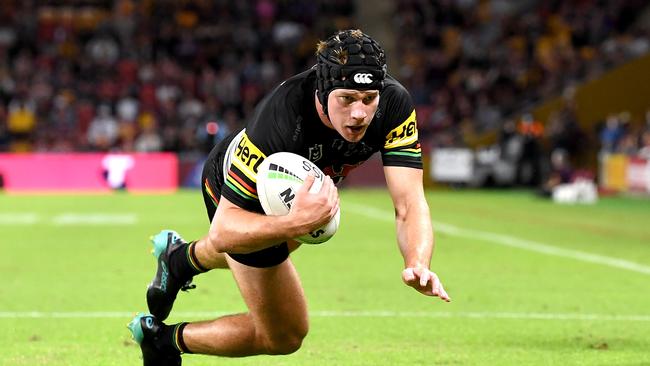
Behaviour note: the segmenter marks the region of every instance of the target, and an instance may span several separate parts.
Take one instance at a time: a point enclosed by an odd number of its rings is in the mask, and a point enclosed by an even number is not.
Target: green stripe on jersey
[[[255,201],[255,199],[247,195],[243,192],[237,187],[231,183],[227,180],[226,180],[225,184],[239,195],[244,198],[248,200]]]
[[[417,157],[421,157],[421,153],[417,153],[403,152],[398,151],[396,152],[388,152],[383,155],[395,155],[400,156]]]

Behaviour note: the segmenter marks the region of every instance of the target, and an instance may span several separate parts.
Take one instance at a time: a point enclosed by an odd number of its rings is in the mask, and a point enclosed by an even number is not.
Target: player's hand
[[[405,284],[415,289],[422,294],[429,296],[436,296],[449,303],[451,300],[449,296],[446,292],[438,276],[433,272],[426,268],[418,267],[412,268],[410,267],[403,270],[402,274],[402,278]]]
[[[328,223],[334,216],[339,208],[339,201],[338,190],[329,176],[325,176],[323,182],[321,189],[316,193],[309,192],[315,180],[314,175],[308,175],[303,184],[297,192],[291,207],[289,214],[301,228],[300,236],[305,234]]]

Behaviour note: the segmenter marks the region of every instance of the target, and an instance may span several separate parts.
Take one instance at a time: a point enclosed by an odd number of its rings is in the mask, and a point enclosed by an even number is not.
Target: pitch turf
[[[219,359],[188,354],[183,365],[599,365],[650,365],[650,201],[646,199],[604,198],[595,206],[559,206],[524,192],[486,191],[433,191],[427,195],[438,233],[433,268],[441,277],[454,301],[448,304],[422,296],[401,284],[402,261],[395,244],[390,200],[385,191],[342,190],[342,224],[335,238],[321,246],[305,246],[292,256],[301,275],[312,315],[310,333],[300,351],[290,356]],[[147,237],[165,227],[177,230],[186,238],[195,238],[207,230],[207,221],[199,192],[188,191],[166,196],[141,196],[122,194],[99,196],[0,196],[0,365],[140,365],[138,347],[131,341],[126,326],[133,312],[146,310],[144,291],[155,270]],[[198,289],[180,296],[169,320],[203,319],[218,313],[243,311],[244,307],[229,273],[221,270],[198,277]]]

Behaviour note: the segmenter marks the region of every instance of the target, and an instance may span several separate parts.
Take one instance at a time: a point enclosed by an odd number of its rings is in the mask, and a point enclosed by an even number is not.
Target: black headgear
[[[317,63],[316,67],[317,77],[317,93],[325,115],[328,115],[327,104],[329,94],[332,90],[342,88],[360,90],[382,90],[386,73],[385,53],[379,44],[369,36],[358,30],[347,30],[338,32],[325,41],[326,47],[320,48],[317,53]]]

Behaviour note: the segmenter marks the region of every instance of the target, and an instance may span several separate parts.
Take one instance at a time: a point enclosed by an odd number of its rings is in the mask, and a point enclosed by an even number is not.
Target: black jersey
[[[229,145],[227,152],[210,155],[228,161],[228,165],[217,172],[226,176],[213,178],[222,183],[220,194],[237,205],[248,210],[262,212],[256,189],[257,169],[265,157],[273,153],[284,151],[296,153],[309,159],[337,183],[346,177],[350,171],[361,164],[376,152],[380,152],[384,166],[400,166],[422,169],[421,153],[417,130],[415,109],[408,91],[392,77],[387,76],[379,101],[378,109],[363,138],[357,143],[346,142],[336,131],[325,126],[319,117],[315,106],[316,72],[312,68],[283,82],[261,101],[244,130],[232,135],[215,149],[224,150]],[[222,160],[208,163],[222,165]]]

